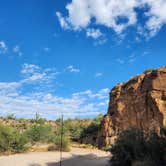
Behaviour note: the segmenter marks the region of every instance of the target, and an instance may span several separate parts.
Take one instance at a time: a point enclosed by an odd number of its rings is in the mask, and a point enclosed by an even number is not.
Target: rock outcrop
[[[98,139],[98,143],[99,147],[102,147],[111,145],[118,134],[122,131],[130,128],[134,128],[144,130],[159,131],[161,127],[166,126],[166,69],[165,67],[157,69],[135,77],[131,79],[127,82],[122,84],[119,84],[112,89],[110,93],[110,98],[108,112],[106,116],[104,117],[99,135]]]

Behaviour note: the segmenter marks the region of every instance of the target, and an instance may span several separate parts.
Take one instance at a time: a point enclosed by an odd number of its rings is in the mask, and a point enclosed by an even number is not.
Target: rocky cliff
[[[120,132],[129,128],[134,128],[144,130],[159,131],[161,126],[166,126],[166,68],[164,67],[159,69],[150,71],[143,74],[135,77],[131,79],[127,82],[122,84],[119,84],[112,89],[110,93],[110,98],[108,112],[106,116],[104,117],[99,135],[98,142],[99,147],[108,146],[106,145],[111,145],[116,137]]]

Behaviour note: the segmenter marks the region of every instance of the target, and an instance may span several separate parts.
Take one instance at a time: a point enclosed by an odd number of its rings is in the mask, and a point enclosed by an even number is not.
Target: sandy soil
[[[0,159],[0,166],[58,166],[60,165],[59,160],[59,152],[30,152],[32,153],[18,154],[7,156],[1,156]],[[106,166],[108,163],[108,159],[109,161],[110,154],[103,151],[98,150],[94,149],[74,148],[73,149],[72,147],[70,152],[63,152],[63,159],[62,166]]]

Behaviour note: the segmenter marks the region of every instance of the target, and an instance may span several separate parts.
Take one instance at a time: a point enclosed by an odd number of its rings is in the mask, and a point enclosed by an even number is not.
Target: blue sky
[[[27,0],[18,0],[12,1],[6,0],[2,0],[0,7],[0,107],[0,116],[5,116],[13,112],[18,117],[32,118],[37,111],[44,117],[50,119],[58,118],[62,110],[66,117],[93,117],[100,113],[106,113],[107,111],[110,89],[118,83],[126,81],[132,77],[141,73],[148,68],[157,68],[166,64],[166,59],[165,55],[166,49],[166,0],[126,0],[122,1],[108,0]]]

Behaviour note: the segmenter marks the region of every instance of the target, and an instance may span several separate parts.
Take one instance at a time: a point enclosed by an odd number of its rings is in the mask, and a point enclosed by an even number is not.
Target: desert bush
[[[35,118],[35,122],[38,124],[45,124],[46,120],[47,119],[42,118],[40,114],[38,113],[36,113]]]
[[[87,120],[74,119],[76,120],[67,119],[69,120],[65,120],[64,125],[66,129],[67,129],[69,134],[72,141],[79,141],[79,140],[84,129],[88,127],[89,125],[89,121]]]
[[[64,126],[63,125],[63,129],[62,131],[62,127],[58,127],[58,129],[56,131],[56,135],[54,141],[55,144],[58,150],[61,148],[62,145],[62,151],[69,151],[70,150],[69,146],[70,140],[69,133],[68,129]],[[61,140],[61,136],[62,134],[62,138]]]
[[[88,137],[86,136],[95,134],[97,135],[99,129],[101,124],[102,118],[103,120],[103,116],[104,115],[100,114],[95,118],[94,118],[89,126],[85,128],[84,129],[81,134],[81,138]]]
[[[9,114],[5,117],[8,119],[14,119],[15,121],[16,117],[15,114],[11,113],[13,114]]]
[[[103,116],[102,114],[99,114],[96,118],[92,119],[83,119],[75,118],[74,120],[70,119],[65,120],[64,123],[65,128],[68,130],[70,137],[71,140],[73,141],[82,142],[84,140],[85,136],[86,138],[93,135],[93,136],[96,135],[97,137],[97,133],[99,129]],[[60,118],[57,122],[60,124]]]
[[[129,130],[122,132],[117,139],[115,143],[110,150],[112,154],[112,156],[110,162],[112,166],[122,166],[120,165],[129,166],[134,166],[138,165],[147,166],[161,166],[166,164],[166,139],[163,137],[159,136],[155,133],[151,134],[149,134],[145,136],[143,132],[138,130]]]
[[[0,152],[7,152],[5,151],[12,152],[21,152],[26,150],[27,148],[26,143],[27,145],[27,140],[24,134],[21,134],[16,130],[10,127],[6,126],[4,126],[0,125]]]
[[[55,139],[55,145],[58,151],[61,147],[62,145],[62,151],[66,152],[70,151],[69,145],[69,141],[70,142],[68,137],[64,136],[62,138],[62,143],[61,145],[61,140],[60,136],[56,136]]]
[[[37,142],[39,141],[44,142],[53,142],[54,138],[54,134],[52,130],[52,127],[50,125],[40,124],[36,124],[32,126],[26,131],[26,135],[30,142]]]
[[[166,136],[165,138],[166,134],[165,136],[160,136],[156,133],[152,133],[146,140],[146,148],[148,155],[147,157],[151,159],[149,160],[154,162],[152,163],[154,163],[158,166],[162,165],[166,165]]]
[[[145,72],[142,73],[146,74],[155,70],[154,68],[150,68],[143,71]]]

